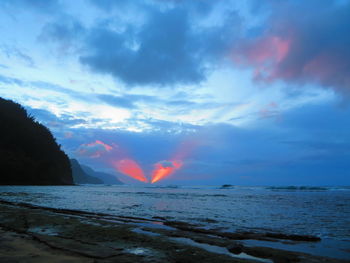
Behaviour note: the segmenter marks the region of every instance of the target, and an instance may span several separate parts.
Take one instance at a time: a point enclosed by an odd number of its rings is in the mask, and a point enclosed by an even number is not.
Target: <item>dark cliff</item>
[[[71,159],[70,162],[71,162],[71,166],[73,178],[74,183],[79,184],[103,184],[103,181],[98,178],[91,176],[84,171],[77,160],[75,159]]]
[[[66,154],[62,151],[48,128],[36,121],[33,117],[28,115],[25,109],[20,105],[12,101],[0,98],[0,184],[5,185],[68,185],[73,184],[73,181],[69,159]]]

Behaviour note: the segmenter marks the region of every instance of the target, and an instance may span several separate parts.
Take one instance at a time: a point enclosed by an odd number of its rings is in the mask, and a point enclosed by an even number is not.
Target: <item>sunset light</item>
[[[152,178],[151,183],[154,183],[159,181],[167,177],[176,171],[176,170],[181,168],[182,166],[182,162],[180,161],[163,161],[156,164],[155,163],[155,167],[152,173]]]
[[[145,176],[143,171],[139,165],[138,164],[138,163],[133,160],[129,159],[122,159],[124,160],[120,160],[114,163],[116,169],[123,174],[127,175],[139,181],[144,182],[148,182],[148,180]]]

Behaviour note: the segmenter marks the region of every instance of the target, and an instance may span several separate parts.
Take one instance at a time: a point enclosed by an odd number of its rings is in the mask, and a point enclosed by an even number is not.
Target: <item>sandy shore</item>
[[[151,220],[77,211],[38,207],[26,204],[22,204],[0,201],[0,262],[156,262],[224,262],[273,262],[277,263],[292,262],[332,262],[339,263],[347,261],[316,256],[265,247],[246,246],[239,241],[247,239],[278,241],[283,240],[291,242],[317,242],[317,238],[308,236],[298,236],[268,233],[223,233],[212,230],[200,229],[195,226],[180,222],[167,222],[160,219]]]

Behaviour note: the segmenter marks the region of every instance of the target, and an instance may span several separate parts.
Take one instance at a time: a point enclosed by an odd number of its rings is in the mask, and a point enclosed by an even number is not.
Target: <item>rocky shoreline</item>
[[[334,259],[262,246],[248,246],[241,241],[248,240],[257,240],[273,242],[319,242],[319,237],[296,235],[290,235],[279,233],[263,233],[245,232],[231,233],[205,229],[183,222],[167,221],[160,218],[150,219],[103,214],[72,210],[42,207],[23,203],[15,203],[2,200],[0,204],[0,262],[186,262],[272,262],[276,263],[295,262],[333,262],[337,263],[346,262],[345,260]]]

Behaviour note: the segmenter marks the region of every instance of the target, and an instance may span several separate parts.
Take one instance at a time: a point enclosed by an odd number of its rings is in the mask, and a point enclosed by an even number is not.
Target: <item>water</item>
[[[315,235],[325,238],[332,238],[350,241],[350,191],[343,189],[334,189],[315,191],[299,191],[268,189],[260,187],[248,188],[219,189],[218,187],[178,188],[162,188],[131,186],[0,186],[0,198],[5,200],[30,203],[43,206],[81,210],[95,212],[100,212],[117,215],[151,218],[160,217],[170,220],[183,221],[200,225],[209,228],[218,228],[231,231],[242,230],[268,230],[294,234],[304,234]]]
[[[169,220],[183,221],[199,225],[206,228],[234,231],[238,230],[271,231],[293,234],[314,235],[327,239],[350,242],[350,189],[346,188],[304,189],[294,188],[236,187],[221,190],[218,186],[204,187],[154,187],[132,186],[0,186],[0,198],[5,200],[29,203],[42,206],[108,213],[108,214],[149,218],[159,217]]]

